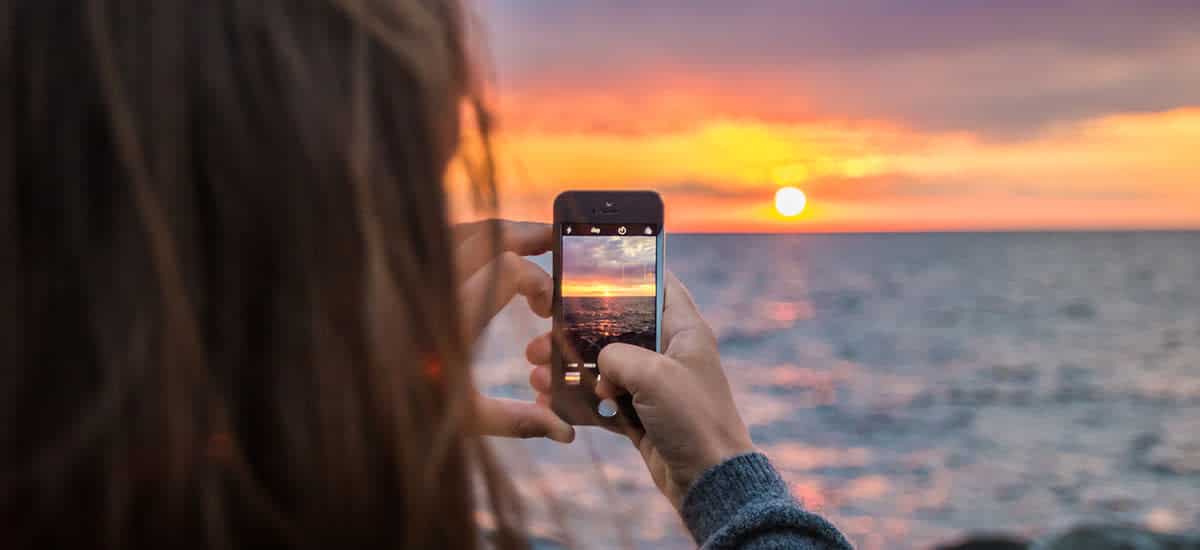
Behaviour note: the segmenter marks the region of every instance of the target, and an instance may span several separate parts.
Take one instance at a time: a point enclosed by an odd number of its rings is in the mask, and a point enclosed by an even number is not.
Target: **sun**
[[[786,217],[792,217],[800,214],[805,208],[807,201],[805,194],[800,189],[790,186],[783,186],[775,193],[775,207],[780,214]]]

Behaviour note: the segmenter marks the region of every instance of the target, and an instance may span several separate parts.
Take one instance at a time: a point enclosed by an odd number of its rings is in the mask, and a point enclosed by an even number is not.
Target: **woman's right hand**
[[[748,430],[738,414],[727,379],[721,365],[715,337],[710,327],[701,317],[689,292],[673,274],[666,273],[662,334],[666,352],[662,354],[627,344],[612,344],[602,349],[598,364],[602,379],[596,390],[600,398],[611,398],[626,392],[631,395],[643,428],[627,427],[626,434],[639,450],[656,485],[678,510],[685,494],[702,472],[736,455],[754,451]],[[527,349],[528,360],[537,366],[531,374],[530,384],[540,393],[539,400],[548,400],[550,388],[550,335],[543,335],[530,343]]]

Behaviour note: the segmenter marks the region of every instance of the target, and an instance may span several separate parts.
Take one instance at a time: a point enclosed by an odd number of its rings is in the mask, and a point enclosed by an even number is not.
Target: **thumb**
[[[477,415],[483,435],[489,435],[516,438],[530,438],[545,437],[561,443],[569,443],[574,439],[575,433],[573,428],[548,408],[534,403],[479,395],[476,399]]]
[[[620,394],[622,389],[633,395],[653,393],[658,386],[657,381],[661,377],[669,359],[653,351],[637,346],[615,342],[602,349],[598,359],[598,367],[601,377],[596,389],[596,394],[602,398],[610,398]]]
[[[683,284],[672,272],[668,271],[665,278],[664,303],[662,325],[662,340],[665,349],[669,349],[671,343],[680,335],[686,335],[706,337],[711,339],[711,330],[703,319],[688,289]]]

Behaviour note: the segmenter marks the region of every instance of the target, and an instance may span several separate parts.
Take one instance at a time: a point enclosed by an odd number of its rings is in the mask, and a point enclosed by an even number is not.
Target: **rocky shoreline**
[[[1084,525],[1042,539],[1030,540],[1014,536],[987,534],[969,536],[960,541],[936,547],[936,550],[1200,550],[1200,534],[1183,535],[1158,533],[1140,528],[1128,526]]]

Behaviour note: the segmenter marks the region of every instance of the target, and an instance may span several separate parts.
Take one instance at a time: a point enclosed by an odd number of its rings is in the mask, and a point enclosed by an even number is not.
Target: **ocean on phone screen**
[[[655,341],[655,296],[633,296],[629,297],[566,297],[562,298],[564,323],[568,339],[585,361],[594,361],[603,347],[610,343],[626,343],[654,349]]]
[[[1133,233],[849,234],[845,235],[669,235],[665,266],[686,283],[718,338],[724,365],[744,421],[804,504],[834,521],[859,548],[925,548],[979,531],[1036,535],[1083,523],[1133,523],[1169,532],[1200,526],[1200,233]],[[561,537],[560,523],[569,523],[572,547],[694,548],[668,501],[659,496],[636,451],[625,438],[600,429],[583,428],[574,444],[565,446],[546,441],[496,441],[530,507],[532,528],[545,548]],[[517,300],[494,323],[479,352],[478,381],[487,393],[531,399],[523,350],[528,339],[549,329],[549,321],[536,318]]]

